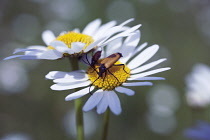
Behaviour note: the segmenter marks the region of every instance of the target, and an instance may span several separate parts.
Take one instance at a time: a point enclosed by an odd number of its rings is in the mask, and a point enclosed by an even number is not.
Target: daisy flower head
[[[127,36],[138,29],[141,25],[137,25],[133,27],[129,27],[125,25],[133,20],[134,19],[130,19],[118,25],[117,26],[115,21],[111,21],[105,24],[101,25],[101,21],[100,19],[96,19],[88,24],[81,33],[79,29],[75,29],[71,31],[65,31],[61,33],[60,34],[60,35],[56,37],[52,31],[47,30],[42,33],[42,38],[46,45],[46,46],[37,45],[31,46],[29,46],[25,49],[18,49],[14,51],[13,56],[6,57],[4,60],[16,58],[24,59],[28,60],[29,59],[41,59],[54,60],[65,57],[77,57],[94,49],[98,47],[102,47],[104,46],[111,41],[115,39]],[[20,52],[24,52],[25,53],[21,55],[17,55],[17,53],[22,53]]]
[[[121,94],[122,93],[132,97],[135,92],[127,87],[134,86],[151,86],[152,83],[144,80],[162,80],[165,78],[159,77],[150,77],[150,75],[164,71],[169,70],[169,67],[150,70],[153,67],[166,60],[165,58],[161,59],[145,64],[159,49],[159,45],[154,45],[147,48],[142,51],[142,49],[146,47],[146,44],[141,45],[137,46],[140,39],[140,32],[136,31],[135,33],[127,37],[124,41],[120,39],[113,42],[106,46],[106,48],[101,55],[102,59],[100,59],[95,63],[86,70],[88,71],[83,70],[68,72],[53,71],[48,73],[46,76],[47,79],[52,79],[55,84],[51,86],[51,90],[65,90],[84,87],[84,88],[78,91],[68,95],[64,100],[68,101],[79,98],[91,92],[93,92],[88,100],[83,107],[83,111],[88,111],[96,107],[97,109],[97,113],[100,114],[104,113],[108,107],[114,114],[118,115],[122,112],[120,101],[118,97],[117,93]],[[108,53],[112,53],[108,56]],[[136,56],[133,58],[134,54]],[[107,56],[109,57],[104,57],[102,56]]]
[[[210,104],[210,85],[209,87],[210,81],[210,67],[206,66],[208,65],[200,64],[196,64],[193,68],[192,72],[191,73],[187,75],[186,80],[186,86],[187,84],[186,91],[186,95],[187,103],[192,107],[201,107],[199,108],[205,107]]]

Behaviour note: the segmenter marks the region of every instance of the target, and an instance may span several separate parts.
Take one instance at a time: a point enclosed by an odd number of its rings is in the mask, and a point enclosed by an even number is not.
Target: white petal
[[[110,109],[115,115],[119,115],[122,111],[122,110],[121,106],[120,101],[117,95],[114,91],[110,91],[108,94],[107,92],[105,96],[109,96],[107,97],[108,99]]]
[[[130,22],[134,21],[134,18],[130,18],[132,19],[129,19],[120,24],[119,26],[123,26],[129,23]]]
[[[109,29],[113,27],[115,24],[116,26],[116,21],[111,21],[103,25],[97,30],[95,34],[93,34],[93,38],[96,40],[100,38],[105,35],[104,33]]]
[[[139,25],[137,25],[120,33],[112,37],[104,42],[102,46],[106,46],[105,45],[113,40],[114,40],[121,37],[129,36],[132,32],[136,31],[139,27],[141,27],[140,23]]]
[[[140,40],[140,31],[134,31],[136,32],[127,37],[123,44],[122,48],[120,52],[121,52],[123,56],[120,60],[121,62],[125,63],[127,62],[129,58],[133,56],[134,49],[135,49]]]
[[[68,101],[76,99],[81,97],[89,93],[89,89],[91,92],[94,88],[95,87],[91,87],[90,90],[88,86],[87,88],[85,88],[83,89],[70,94],[65,98],[65,101]]]
[[[165,78],[161,77],[140,77],[135,79],[133,78],[129,78],[126,80],[165,80]]]
[[[106,110],[108,106],[108,97],[105,95],[110,93],[108,92],[110,91],[103,91],[103,93],[104,93],[102,98],[98,104],[97,107],[97,113],[100,114],[104,113]]]
[[[63,54],[55,50],[48,50],[42,53],[42,54],[38,56],[38,59],[44,59],[53,60],[58,59],[63,57]]]
[[[76,28],[72,30],[73,32],[80,33],[80,29],[78,28]]]
[[[101,100],[103,96],[104,93],[103,90],[99,90],[97,91],[94,93],[92,93],[94,94],[90,96],[90,97],[83,107],[83,111],[87,111],[91,110],[98,105],[98,104]]]
[[[132,90],[124,87],[118,86],[120,87],[115,88],[116,91],[122,93],[123,93],[129,96],[133,96],[135,93],[136,92]]]
[[[76,82],[82,81],[80,82],[85,81],[89,80],[88,79],[88,76],[84,75],[83,77],[72,77],[74,76],[70,77],[57,79],[53,80],[54,83],[58,83],[62,84]]]
[[[72,49],[74,53],[78,53],[82,51],[84,48],[86,44],[85,43],[77,42],[73,42],[75,43],[71,43],[71,49]]]
[[[65,77],[66,74],[67,76],[68,72],[54,71],[49,72],[47,75],[45,75],[46,80],[47,79],[56,79]]]
[[[63,53],[67,53],[71,54],[74,52],[70,50],[72,49],[68,48],[68,47],[64,42],[60,41],[54,41],[50,43],[50,47],[51,45],[54,49],[63,54]]]
[[[146,64],[135,69],[131,70],[131,74],[139,73],[149,69],[161,63],[166,60],[168,59],[164,58],[162,59],[160,59],[156,61]]]
[[[55,84],[50,87],[52,90],[59,90],[57,91],[63,90],[76,89],[74,88],[84,87],[89,85],[92,83],[89,81],[83,81],[81,82],[74,82],[67,84]]]
[[[131,83],[124,83],[121,85],[126,86],[150,86],[154,85],[150,82],[133,82]]]
[[[26,48],[29,49],[35,49],[38,51],[27,51],[26,50],[25,55],[35,55],[36,56],[41,55],[42,52],[47,51],[47,47],[43,46],[30,46]]]
[[[143,77],[151,75],[157,73],[165,71],[171,69],[168,67],[164,68],[161,68],[153,70],[147,72],[139,73],[141,74],[131,75],[132,76],[128,79],[132,80]]]
[[[122,38],[118,38],[118,39],[111,41],[106,47],[106,51],[102,51],[107,53],[105,55],[104,57],[106,57],[114,53],[119,52],[120,52],[120,51],[122,44]]]
[[[145,50],[138,55],[133,59],[132,59],[130,63],[128,63],[128,67],[131,69],[137,68],[139,66],[144,63],[148,60],[158,51],[159,47],[158,45],[154,45],[150,47]]]
[[[31,45],[33,46],[28,46],[27,49],[33,49],[45,51],[47,50],[47,47],[46,46],[36,45]]]
[[[22,52],[29,51],[39,52],[43,52],[43,50],[33,49],[17,49],[12,53],[14,54]]]
[[[101,23],[101,20],[99,19],[97,19],[93,21],[88,24],[84,29],[82,33],[85,34],[92,36],[95,32],[96,31],[97,31]]]
[[[3,60],[7,60],[20,57],[25,55],[12,55],[14,56],[10,56],[3,59]]]
[[[3,60],[7,60],[15,58],[17,58],[25,60],[29,60],[38,59],[37,56],[23,55],[12,55],[14,56],[10,56],[3,59]]]
[[[133,55],[137,54],[138,53],[148,45],[148,43],[146,42],[144,43],[139,46],[137,47],[139,48],[136,48]]]
[[[98,40],[97,40],[88,46],[87,47],[84,51],[85,53],[89,51],[95,47],[99,45],[98,44],[104,40],[106,38],[104,37],[102,38],[101,38]]]
[[[51,42],[56,39],[56,38],[53,32],[49,30],[47,30],[42,33],[42,38],[46,45],[49,45],[50,43]]]
[[[79,75],[79,76],[82,75],[80,76],[85,75],[86,77],[85,71],[83,70],[75,70],[77,71],[68,72],[54,71],[49,72],[45,77],[45,78],[50,79],[57,79],[64,78],[73,77]]]

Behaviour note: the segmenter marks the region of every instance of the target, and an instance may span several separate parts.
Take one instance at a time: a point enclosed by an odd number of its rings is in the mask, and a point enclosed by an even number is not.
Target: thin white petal
[[[95,47],[99,45],[98,44],[104,40],[106,38],[104,37],[102,38],[101,38],[98,40],[97,40],[88,46],[84,51],[85,53],[89,51]]]
[[[121,85],[126,86],[150,86],[154,85],[150,82],[133,82],[131,83],[124,83]]]
[[[130,22],[134,21],[134,18],[130,18],[132,19],[129,19],[120,24],[119,26],[123,26],[129,23]]]
[[[117,95],[114,91],[111,91],[105,95],[109,97],[107,97],[108,99],[110,109],[115,115],[119,115],[122,111],[122,110],[121,106],[120,101]]]
[[[48,49],[47,48],[46,46],[36,45],[31,45],[33,46],[28,46],[27,49],[33,49],[40,50],[44,51]]]
[[[164,58],[162,59],[160,59],[156,61],[146,64],[135,69],[131,70],[131,74],[139,73],[149,69],[161,63],[166,60],[168,59]]]
[[[70,77],[57,79],[53,80],[54,83],[58,83],[62,84],[63,82],[63,84],[68,83],[77,82],[82,81],[80,82],[85,81],[89,80],[88,79],[88,76],[84,75],[83,77],[72,77],[74,76]]]
[[[59,90],[57,91],[63,90],[76,89],[74,88],[84,87],[89,85],[92,83],[89,81],[82,81],[80,82],[74,82],[73,84],[73,82],[69,84],[55,84],[50,87],[52,90]]]
[[[137,78],[133,79],[135,78],[129,78],[126,80],[165,80],[165,78],[161,77],[141,77]]]
[[[117,38],[119,39],[114,40],[107,45],[106,47],[106,51],[102,51],[107,53],[105,55],[104,57],[106,57],[116,52],[120,52],[120,51],[122,44],[122,38]]]
[[[130,63],[128,63],[128,67],[131,69],[137,68],[139,66],[144,63],[148,60],[158,51],[159,47],[158,45],[154,45],[150,47],[145,50],[138,55],[133,59],[132,59]]]
[[[71,48],[73,51],[73,52],[77,53],[81,52],[84,48],[86,44],[85,43],[77,42],[73,42],[75,43],[71,43]]]
[[[105,35],[104,33],[109,29],[113,27],[115,24],[116,26],[116,21],[111,21],[103,25],[97,30],[95,34],[93,34],[93,38],[96,40],[100,38]]]
[[[148,45],[148,43],[146,42],[142,44],[136,48],[133,55],[137,54],[138,53]]]
[[[12,55],[14,56],[10,56],[3,59],[3,60],[7,60],[20,57],[25,55]]]
[[[124,87],[118,86],[120,87],[116,87],[115,90],[118,92],[123,93],[129,96],[133,96],[135,93],[136,92],[132,90]]]
[[[76,75],[82,75],[80,76],[85,75],[86,75],[84,70],[75,70],[77,71],[68,72],[56,71],[52,71],[48,73],[45,77],[45,78],[50,79],[55,79],[66,78],[74,76],[73,77]]]
[[[89,93],[89,89],[91,92],[94,88],[95,87],[91,87],[90,90],[88,86],[87,88],[85,88],[76,92],[69,94],[65,99],[65,101],[68,101],[76,99],[81,97]]]
[[[64,42],[60,41],[54,41],[50,43],[50,47],[51,45],[54,49],[63,54],[63,53],[67,53],[71,54],[74,52],[70,50],[72,49],[68,48],[68,47]]]
[[[97,109],[97,113],[100,114],[104,113],[106,110],[108,106],[108,97],[105,95],[110,93],[108,92],[110,91],[103,91],[103,96],[99,103],[98,102]]]
[[[56,38],[53,32],[49,30],[47,30],[42,33],[42,38],[46,45],[49,45],[50,43],[51,42],[56,39]]]
[[[106,46],[105,45],[113,40],[118,39],[116,38],[124,37],[129,35],[133,32],[136,31],[140,26],[141,28],[141,24],[137,25],[122,32],[112,37],[104,42],[102,46]]]
[[[133,52],[140,40],[140,31],[134,31],[136,32],[126,38],[123,44],[122,48],[120,52],[121,52],[123,56],[120,60],[121,62],[125,63],[127,62],[129,58],[133,56]]]
[[[49,42],[51,43],[49,45],[56,49],[56,48],[61,47],[68,48],[68,47],[64,42],[56,40],[56,41]]]
[[[22,52],[29,51],[39,52],[43,52],[43,50],[33,49],[17,49],[12,53],[14,54]]]
[[[133,80],[134,80],[134,79],[143,77],[147,76],[161,72],[171,69],[172,68],[167,67],[165,68],[161,68],[153,70],[147,72],[139,73],[141,74],[131,75],[132,76],[128,79]]]
[[[80,29],[78,28],[76,28],[72,30],[73,32],[80,33]]]
[[[98,105],[98,104],[101,100],[103,96],[104,93],[103,90],[99,90],[97,91],[94,93],[92,93],[94,94],[90,96],[90,97],[83,107],[83,111],[87,111],[91,110]]]
[[[37,56],[23,55],[12,55],[14,56],[10,56],[3,59],[3,60],[7,60],[15,58],[17,58],[25,60],[29,60],[38,59]]]
[[[63,57],[63,54],[55,50],[48,50],[44,52],[39,56],[38,55],[38,59],[44,59],[53,60],[58,59]]]
[[[49,72],[47,75],[45,75],[46,80],[47,79],[53,79],[64,78],[66,74],[67,76],[68,72],[54,71]]]
[[[92,36],[95,32],[96,31],[97,31],[101,23],[101,20],[99,19],[97,19],[93,21],[88,24],[84,29],[82,33],[85,34]]]

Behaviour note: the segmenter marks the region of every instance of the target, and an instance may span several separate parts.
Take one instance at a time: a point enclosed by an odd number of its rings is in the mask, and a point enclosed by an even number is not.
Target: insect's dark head
[[[103,73],[108,69],[103,65],[105,64],[101,64],[99,68],[99,72],[98,73],[99,77],[102,77]]]
[[[116,53],[119,54],[120,57],[123,57],[122,53],[118,53],[120,52]]]

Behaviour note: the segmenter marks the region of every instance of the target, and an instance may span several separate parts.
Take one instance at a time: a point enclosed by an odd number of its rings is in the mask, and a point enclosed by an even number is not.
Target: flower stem
[[[84,132],[83,119],[82,104],[82,100],[83,99],[79,98],[74,101],[75,107],[76,116],[76,120],[77,136],[77,140],[84,140]],[[70,64],[71,67],[73,71],[76,70],[80,69],[79,68],[78,58],[74,57],[73,58],[69,58]],[[76,91],[80,90],[78,89],[74,90]]]
[[[102,140],[107,140],[108,132],[109,120],[109,116],[110,112],[109,108],[108,108],[105,113],[104,115],[103,124],[103,129]]]

